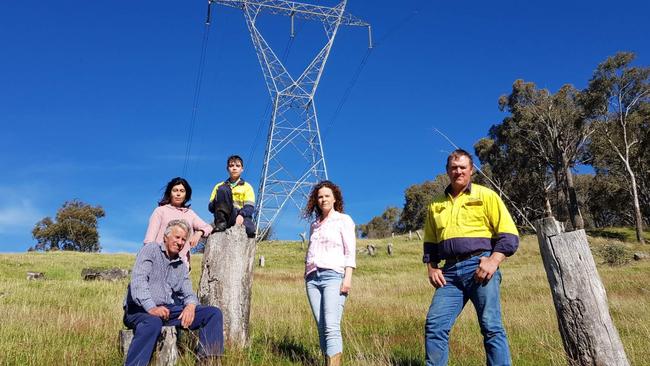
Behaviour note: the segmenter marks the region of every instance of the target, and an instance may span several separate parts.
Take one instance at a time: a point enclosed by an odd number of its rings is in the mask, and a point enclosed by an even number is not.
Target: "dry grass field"
[[[0,311],[4,316],[0,330],[0,365],[117,365],[123,362],[117,346],[118,330],[122,328],[121,306],[127,282],[84,282],[79,274],[85,267],[113,267],[130,268],[134,261],[134,254],[93,254],[60,252],[0,255]],[[433,291],[427,280],[424,266],[420,263],[421,243],[400,238],[370,241],[379,247],[375,257],[359,254],[358,269],[353,276],[353,288],[346,307],[343,325],[346,365],[423,365],[423,322]],[[224,365],[320,365],[316,329],[307,304],[302,276],[304,252],[299,243],[273,242],[258,245],[257,254],[266,256],[266,267],[256,267],[251,320],[253,345],[247,350],[227,350]],[[515,365],[566,365],[551,297],[535,237],[524,237],[519,251],[503,265],[502,299],[505,323],[510,340]],[[631,262],[624,266],[612,267],[602,264],[603,259],[596,255],[599,272],[607,290],[611,314],[620,334],[631,365],[650,365],[650,355],[647,350],[650,343],[650,261]],[[451,339],[451,365],[479,365],[485,363],[481,337],[471,304],[464,311],[453,329]],[[31,281],[26,280],[26,271],[44,272],[47,279]],[[595,254],[609,239],[592,239],[591,244]],[[387,242],[394,243],[394,255],[390,258],[386,253]],[[194,268],[200,269],[201,255],[192,257]],[[191,356],[186,355],[180,364],[193,365]],[[631,250],[650,250],[636,245],[625,244]],[[193,281],[198,282],[199,270],[194,270]],[[364,248],[368,241],[361,240],[357,245]]]

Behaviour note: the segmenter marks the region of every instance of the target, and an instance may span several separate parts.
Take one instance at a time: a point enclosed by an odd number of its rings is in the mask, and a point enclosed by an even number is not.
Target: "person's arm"
[[[348,294],[351,289],[352,285],[352,273],[354,269],[353,267],[345,267],[344,277],[342,283],[340,290],[341,294]]]
[[[246,182],[245,187],[244,202],[238,216],[242,216],[244,218],[252,218],[254,211],[255,199],[255,195],[252,186]]]
[[[491,279],[498,268],[500,264],[506,257],[503,253],[499,252],[493,251],[489,257],[481,257],[480,260],[479,266],[476,271],[474,277],[475,281],[481,283],[487,283]]]
[[[352,286],[352,273],[356,266],[356,230],[354,221],[349,216],[345,215],[344,218],[342,232],[342,238],[344,254],[345,258],[344,263],[344,276],[340,291],[343,294],[348,294]]]
[[[192,289],[192,284],[191,280],[189,276],[189,272],[186,266],[182,266],[183,274],[183,279],[182,284],[180,290],[181,294],[180,294],[183,298],[184,305],[186,306],[191,304],[196,305],[200,304],[198,298]]]
[[[208,237],[212,230],[212,226],[204,222],[191,208],[188,212],[191,216],[192,220],[191,220],[194,231],[188,243],[192,248],[196,246],[202,237]]]
[[[433,210],[429,207],[425,221],[424,229],[423,248],[423,261],[427,266],[427,273],[430,284],[436,288],[440,288],[446,284],[443,272],[438,266],[441,259],[439,253],[439,242],[435,222]]]
[[[428,277],[430,284],[436,288],[442,287],[447,284],[445,279],[443,271],[438,267],[438,263],[427,262]]]
[[[219,184],[216,184],[214,187],[210,196],[208,207],[209,212],[214,214],[215,212],[215,201],[218,188]]]
[[[493,192],[488,198],[484,199],[487,218],[495,237],[493,251],[502,253],[507,257],[513,255],[519,247],[519,237],[517,228],[506,206],[497,194]]]
[[[192,303],[191,303],[187,305],[186,305],[179,316],[179,318],[181,322],[181,326],[184,328],[189,328],[193,322],[195,317],[195,311],[196,305]]]
[[[496,193],[492,193],[487,199],[483,199],[486,205],[485,210],[490,225],[496,237],[492,253],[489,257],[481,257],[479,265],[475,273],[474,277],[477,282],[486,283],[491,279],[501,263],[509,256],[515,253],[518,248],[519,242],[518,231],[511,216],[503,202]]]
[[[157,245],[146,245],[138,253],[135,264],[133,268],[130,286],[131,296],[135,303],[148,311],[156,307],[158,305],[153,301],[149,285],[149,276],[153,268],[153,256],[156,250],[160,250]]]
[[[150,217],[149,222],[143,243],[146,244],[155,242],[161,225],[162,219],[162,213],[160,208],[156,208]]]
[[[345,215],[344,217],[342,230],[341,235],[343,247],[344,257],[344,267],[356,268],[356,233],[355,224],[349,216]]]

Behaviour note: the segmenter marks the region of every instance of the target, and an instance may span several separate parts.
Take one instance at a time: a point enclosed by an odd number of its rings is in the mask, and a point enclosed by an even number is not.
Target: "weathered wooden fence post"
[[[551,217],[539,220],[535,223],[541,255],[551,290],[564,347],[570,365],[592,365],[596,366],[629,365],[621,340],[609,314],[606,293],[597,271],[584,229],[566,233],[560,223]]]
[[[374,256],[375,254],[376,249],[375,245],[371,244],[368,244],[366,247],[367,251],[370,256]]]
[[[248,238],[245,232],[244,226],[237,225],[222,232],[218,232],[210,235],[205,246],[198,295],[202,304],[216,306],[220,308],[223,313],[224,321],[224,336],[226,344],[235,347],[247,347],[250,341],[249,324],[253,275],[253,268],[256,243],[254,238]]]

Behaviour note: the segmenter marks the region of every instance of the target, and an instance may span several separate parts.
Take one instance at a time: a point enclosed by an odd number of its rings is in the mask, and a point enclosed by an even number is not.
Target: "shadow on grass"
[[[628,240],[628,236],[623,232],[619,232],[611,230],[605,229],[588,229],[587,232],[590,236],[599,237],[610,239],[615,239],[621,241],[626,241]]]
[[[273,353],[290,360],[293,362],[297,362],[307,366],[317,366],[322,363],[318,358],[314,357],[306,347],[298,341],[292,338],[285,337],[277,341],[273,341],[272,345]]]
[[[426,364],[422,358],[423,356],[419,355],[413,356],[415,355],[410,355],[395,353],[392,354],[390,358],[391,365],[398,366],[423,366]]]

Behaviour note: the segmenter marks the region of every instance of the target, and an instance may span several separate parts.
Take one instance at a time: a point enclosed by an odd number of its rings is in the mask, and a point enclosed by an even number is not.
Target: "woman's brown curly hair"
[[[314,218],[319,219],[321,218],[322,212],[318,204],[318,192],[321,188],[326,187],[332,190],[335,199],[334,208],[337,212],[344,213],[344,203],[341,191],[339,187],[332,182],[328,180],[324,180],[315,185],[312,190],[309,196],[304,212],[304,216],[306,219],[310,219]]]

